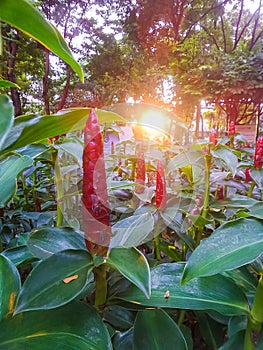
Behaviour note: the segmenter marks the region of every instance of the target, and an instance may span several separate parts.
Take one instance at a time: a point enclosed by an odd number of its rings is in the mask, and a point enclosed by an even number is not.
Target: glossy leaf
[[[249,209],[249,215],[262,220],[263,218],[263,202],[259,202],[257,203],[250,208]]]
[[[263,187],[263,169],[258,170],[254,169],[250,169],[250,174],[251,178],[255,181],[258,187],[258,188],[262,189]]]
[[[60,134],[66,133],[70,131],[75,131],[83,129],[85,126],[87,118],[90,112],[90,108],[75,108],[77,109],[64,110],[56,114],[49,116],[24,115],[16,118],[12,128],[7,136],[5,144],[3,145],[4,153],[24,147],[32,143],[40,141],[49,137],[53,137]],[[96,110],[96,114],[98,115],[100,123],[119,121],[126,122],[123,118],[111,112],[107,112],[102,110]]]
[[[15,301],[20,289],[20,277],[18,271],[10,260],[2,255],[0,255],[0,321],[8,315],[12,315],[14,308]]]
[[[15,310],[15,314],[25,311],[42,309],[45,310],[55,308],[65,304],[77,297],[85,287],[88,277],[92,270],[93,265],[91,257],[89,253],[81,250],[66,250],[55,254],[39,263],[31,272],[24,283],[17,300]]]
[[[114,349],[117,350],[132,350],[133,348],[133,328],[132,328],[125,332],[119,332],[114,335],[113,340]]]
[[[237,168],[238,162],[238,158],[232,152],[232,151],[226,148],[219,148],[215,150],[211,150],[211,153],[213,157],[218,158],[224,162],[233,175],[235,174]]]
[[[69,304],[53,310],[30,311],[15,316],[15,317],[3,320],[0,324],[0,346],[1,350],[17,350],[15,349],[26,350],[30,349],[39,350],[47,349],[58,350],[112,350],[111,341],[107,330],[100,317],[93,308],[81,302],[73,302]]]
[[[0,95],[0,109],[1,113],[0,122],[0,151],[1,149],[7,134],[11,127],[13,123],[14,119],[14,109],[13,105],[11,101],[7,95]]]
[[[0,207],[3,207],[11,198],[14,194],[16,190],[16,178],[23,170],[32,165],[33,162],[31,158],[27,156],[18,157],[16,156],[11,156],[0,163],[0,186],[1,190],[0,197]]]
[[[121,247],[131,247],[140,245],[152,231],[154,227],[154,219],[152,214],[148,212],[140,215],[134,215],[119,221],[112,227],[112,236],[110,246],[112,248],[120,246]]]
[[[129,310],[128,309],[118,305],[111,305],[105,309],[103,315],[103,319],[117,330],[123,331],[129,329],[133,326],[135,317],[135,313]]]
[[[125,277],[138,287],[149,299],[151,291],[150,271],[148,263],[145,257],[138,249],[134,248],[126,248],[118,247],[110,250],[109,255],[106,262],[115,268]]]
[[[237,209],[244,208],[248,208],[258,203],[258,201],[252,198],[250,198],[246,196],[235,195],[233,196],[228,198],[224,200],[222,200],[216,201],[211,204],[211,207],[216,209],[229,208],[233,208]]]
[[[183,274],[182,283],[185,283],[195,277],[208,276],[214,275],[225,271],[234,269],[249,263],[256,259],[262,252],[263,248],[263,223],[257,220],[251,219],[240,219],[234,221],[228,222],[217,229],[214,232],[210,237],[199,245],[190,257],[187,263]]]
[[[29,251],[27,246],[19,246],[14,248],[6,249],[3,253],[2,251],[2,255],[3,255],[9,259],[14,265],[18,267],[23,264],[33,261],[38,259]]]
[[[61,251],[69,249],[73,249],[77,250],[82,249],[86,251],[85,241],[82,235],[70,228],[64,227],[45,227],[34,231],[29,238],[27,244],[29,249],[34,255],[40,259],[45,259],[52,255]]]
[[[216,350],[220,347],[219,346],[223,344],[225,335],[224,332],[224,327],[209,317],[206,313],[202,312],[198,312],[194,313],[196,314],[198,320],[200,332],[207,345],[208,345],[210,350]]]
[[[203,278],[197,278],[182,286],[180,284],[184,264],[176,263],[166,263],[158,266],[151,271],[151,296],[148,300],[139,289],[132,285],[125,291],[115,295],[116,298],[124,300],[128,302],[151,307],[175,308],[195,310],[213,310],[226,315],[245,315],[249,309],[247,299],[240,289],[232,280],[220,275]]]
[[[142,349],[147,350],[160,350],[173,349],[175,345],[177,350],[188,350],[187,344],[182,333],[180,329],[174,321],[162,310],[145,310],[139,312],[136,319],[134,326],[134,331],[133,350],[140,350]]]
[[[33,38],[39,42],[49,50],[56,54],[68,64],[70,65],[72,69],[76,72],[81,80],[84,81],[84,76],[81,68],[74,58],[67,44],[62,36],[56,28],[44,18],[44,17],[28,0],[19,0],[19,3],[15,0],[1,0],[0,5],[0,20],[9,24],[25,33],[27,35]]]
[[[177,170],[183,167],[185,167],[189,165],[195,165],[201,168],[204,168],[204,154],[200,151],[192,151],[194,150],[186,152],[182,152],[170,160],[170,161],[168,165],[168,171],[171,172],[175,170]]]

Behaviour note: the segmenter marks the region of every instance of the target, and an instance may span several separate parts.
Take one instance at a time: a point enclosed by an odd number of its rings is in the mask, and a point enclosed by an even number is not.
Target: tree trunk
[[[14,83],[16,83],[15,72],[14,72],[16,60],[17,46],[17,41],[19,40],[19,36],[17,32],[13,37],[10,33],[10,40],[7,41],[7,49],[8,53],[7,66],[7,74],[8,80]],[[22,110],[20,96],[18,90],[15,88],[11,88],[11,95],[14,107],[14,112],[15,116],[21,115],[22,114]]]
[[[49,52],[46,48],[45,53],[45,73],[43,77],[43,94],[42,94],[45,107],[45,113],[46,115],[50,115],[50,106],[48,92],[48,82],[50,70],[50,59],[49,55],[51,54]]]
[[[70,85],[70,81],[71,69],[69,65],[67,65],[66,68],[66,82],[65,86],[63,90],[62,96],[57,108],[57,111],[62,110],[65,105],[69,90]]]
[[[199,100],[196,106],[197,107],[196,114],[196,127],[195,134],[196,138],[199,138],[199,130],[200,126],[201,114],[201,105]]]

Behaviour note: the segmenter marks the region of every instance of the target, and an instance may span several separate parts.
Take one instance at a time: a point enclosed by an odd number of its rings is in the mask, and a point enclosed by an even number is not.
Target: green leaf
[[[217,209],[232,208],[237,209],[244,208],[248,208],[258,203],[258,201],[252,198],[245,196],[234,195],[234,196],[228,198],[224,200],[220,200],[216,201],[211,204],[211,208]]]
[[[204,168],[205,161],[204,160],[204,154],[200,151],[189,151],[187,152],[183,152],[171,159],[168,165],[168,172],[171,172],[187,166],[190,165],[195,165],[201,168]]]
[[[139,288],[145,295],[149,299],[151,291],[150,271],[148,263],[145,257],[138,249],[134,248],[125,248],[119,247],[117,248],[113,248],[111,249],[107,258],[107,263],[115,268],[125,277]]]
[[[0,346],[1,350],[26,350],[30,349],[39,350],[47,349],[58,350],[112,350],[111,341],[107,330],[100,317],[93,308],[81,302],[73,302],[69,304],[53,310],[46,310],[26,312],[4,320],[0,324]]]
[[[134,323],[135,315],[135,313],[129,310],[128,309],[118,305],[111,305],[104,310],[103,317],[104,320],[116,329],[121,331],[126,330],[132,327]]]
[[[140,215],[134,215],[119,221],[112,227],[112,236],[110,244],[110,249],[118,246],[129,247],[137,246],[141,244],[150,234],[154,227],[154,219],[152,213],[147,212]]]
[[[132,328],[125,332],[119,332],[114,335],[113,340],[114,349],[117,350],[129,350],[133,349],[133,328]]]
[[[133,335],[134,335],[133,348],[135,350],[163,350],[172,349],[176,346],[176,350],[188,350],[187,344],[183,335],[180,329],[174,321],[162,310],[145,310],[139,312],[136,319],[134,326],[134,330]]]
[[[81,250],[66,250],[55,254],[39,263],[31,272],[27,278],[22,288],[18,297],[15,309],[15,314],[25,311],[42,309],[45,310],[55,308],[65,304],[77,297],[85,287],[88,277],[92,270],[93,265],[91,257],[89,253]]]
[[[73,249],[77,250],[82,249],[86,251],[85,241],[83,236],[79,233],[70,228],[64,227],[45,227],[34,231],[29,238],[27,244],[29,249],[34,255],[40,259],[45,259],[52,255],[61,251],[69,249]]]
[[[41,12],[39,12],[28,0],[19,0],[19,3],[15,0],[1,0],[0,5],[0,20],[9,24],[18,29],[39,42],[49,50],[53,52],[71,66],[71,67],[78,75],[82,82],[84,82],[84,76],[81,68],[74,58],[66,42],[57,29],[45,19]]]
[[[15,118],[14,124],[7,137],[3,149],[2,153],[6,153],[26,146],[29,144],[41,141],[41,140],[71,131],[76,131],[84,129],[88,117],[91,109],[89,108],[75,108],[77,109],[64,110],[56,114],[49,116],[26,115]],[[96,114],[98,115],[100,123],[119,121],[126,122],[123,118],[111,112],[100,110],[96,110]]]
[[[250,169],[250,174],[251,178],[255,181],[259,189],[263,189],[263,169],[258,170],[254,169]]]
[[[224,162],[233,175],[235,174],[238,164],[238,159],[232,152],[232,151],[226,148],[219,148],[215,150],[211,150],[211,155],[212,153],[213,157],[218,158]]]
[[[76,140],[71,140],[67,141],[64,141],[60,144],[55,147],[73,156],[77,161],[80,166],[82,166],[82,159],[83,147],[80,142],[79,142]]]
[[[7,135],[13,124],[14,118],[14,109],[13,105],[11,101],[7,95],[0,95],[0,109],[1,113],[0,120],[0,151],[2,148],[2,146]]]
[[[9,259],[14,265],[18,267],[23,264],[25,264],[32,261],[37,260],[35,256],[29,251],[27,246],[20,246],[8,249],[2,252],[2,256],[3,255]]]
[[[257,203],[251,207],[249,209],[249,215],[256,218],[261,219],[263,219],[263,202],[259,202]]]
[[[7,88],[11,87],[19,89],[19,86],[18,85],[7,80],[1,79],[0,77],[0,88]]]
[[[27,156],[18,157],[16,156],[11,156],[0,163],[0,186],[1,190],[0,199],[0,207],[3,207],[11,198],[14,194],[16,190],[16,177],[25,169],[33,164],[33,162],[31,158]]]
[[[263,248],[263,223],[253,219],[238,219],[224,224],[214,231],[214,233],[206,240],[199,245],[190,257],[187,263],[183,274],[182,283],[185,283],[195,277],[208,276],[214,275],[225,271],[234,269],[249,263],[256,259],[262,252]]]
[[[18,271],[10,260],[2,255],[0,255],[0,320],[12,314],[14,310],[14,305],[15,301],[20,289],[20,277]]]
[[[113,297],[137,304],[152,307],[175,308],[195,310],[213,310],[226,315],[245,315],[249,310],[247,299],[240,289],[232,280],[220,275],[203,278],[197,278],[182,286],[180,283],[184,264],[178,263],[164,263],[151,270],[151,296],[148,300],[139,289],[132,285],[127,290],[116,295]],[[165,299],[165,295],[169,290],[169,297]]]

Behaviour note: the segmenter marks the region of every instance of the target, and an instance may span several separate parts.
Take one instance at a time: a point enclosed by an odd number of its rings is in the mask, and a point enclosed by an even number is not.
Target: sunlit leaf
[[[239,219],[234,221],[228,222],[216,229],[212,235],[198,246],[190,257],[186,265],[183,276],[182,283],[185,283],[195,277],[208,276],[214,275],[225,271],[234,269],[249,263],[256,259],[262,252],[263,248],[263,223],[257,220],[251,219]]]

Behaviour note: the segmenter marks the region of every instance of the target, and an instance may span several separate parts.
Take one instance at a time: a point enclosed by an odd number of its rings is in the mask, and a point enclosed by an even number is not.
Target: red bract
[[[161,161],[158,161],[156,179],[156,204],[157,208],[161,209],[165,209],[167,200],[166,187],[166,183],[164,169],[163,165]]]
[[[234,121],[231,121],[229,126],[228,135],[231,136],[235,134],[235,125]]]
[[[135,192],[139,194],[140,194],[144,192],[144,188],[143,185],[145,185],[145,178],[146,174],[145,167],[145,162],[143,150],[141,144],[140,147],[138,154],[137,165],[136,179],[135,183],[143,186],[136,186],[135,188]]]
[[[217,194],[217,199],[220,200],[224,199],[224,187],[220,185],[219,187],[218,185]]]
[[[210,133],[209,138],[209,142],[214,144],[215,146],[217,143],[218,136],[215,130],[212,130]]]
[[[263,161],[263,136],[260,136],[257,141],[256,146],[254,158],[254,165],[259,171],[262,167]]]
[[[85,234],[85,238],[87,249],[93,254],[105,255],[109,245],[111,233],[109,215],[109,205],[106,181],[106,176],[104,159],[103,144],[98,118],[94,110],[91,111],[85,127],[84,132],[83,170],[83,185],[82,189],[83,215],[83,227]]]
[[[245,182],[248,183],[249,182],[251,178],[250,177],[250,169],[248,166],[245,170]]]

